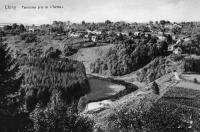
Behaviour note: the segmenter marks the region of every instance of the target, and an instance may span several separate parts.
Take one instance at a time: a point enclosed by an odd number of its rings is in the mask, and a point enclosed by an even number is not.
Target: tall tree
[[[18,94],[17,94],[19,90],[21,83],[22,77],[18,75],[19,68],[18,66],[12,58],[6,45],[2,43],[2,39],[0,39],[0,131],[3,132],[10,132],[19,131],[19,128],[20,130],[22,124],[23,124],[21,119],[24,119],[23,115],[19,114],[18,107],[19,109],[19,102],[17,98],[16,98]]]
[[[3,45],[2,40],[0,40],[0,73],[0,102],[1,104],[5,102],[7,98],[7,96],[13,94],[18,91],[19,88],[21,83],[21,77],[17,77],[17,72],[18,74],[19,68],[17,64],[16,64],[14,59],[12,59],[11,55],[9,53],[9,49],[6,44],[4,44]]]

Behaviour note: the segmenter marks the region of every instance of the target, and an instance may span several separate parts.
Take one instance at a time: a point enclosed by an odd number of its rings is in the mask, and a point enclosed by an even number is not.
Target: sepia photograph
[[[0,132],[200,132],[200,0],[0,0]]]

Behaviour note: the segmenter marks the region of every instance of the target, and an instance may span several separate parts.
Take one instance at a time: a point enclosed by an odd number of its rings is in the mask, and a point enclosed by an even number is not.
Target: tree
[[[161,53],[162,54],[166,52],[168,48],[168,43],[165,41],[161,41],[160,44],[160,49],[159,49]]]
[[[153,25],[153,21],[149,21],[149,24],[152,25]]]
[[[19,32],[23,32],[26,31],[26,30],[23,24],[20,24],[19,27]]]
[[[18,27],[18,26],[15,22],[12,26],[12,30],[15,31]]]
[[[166,23],[166,21],[164,20],[160,20],[160,23],[163,27]]]
[[[160,91],[159,93],[159,88],[158,84],[154,81],[151,87],[154,93],[158,95],[159,95]]]
[[[25,122],[29,122],[24,120],[24,119],[28,119],[25,113],[21,113],[19,110],[19,102],[20,104],[19,97],[19,89],[21,84],[22,78],[23,77],[19,75],[19,68],[18,66],[12,58],[10,54],[9,55],[9,50],[7,47],[7,45],[3,44],[1,40],[0,41],[0,131],[3,132],[10,132],[19,131],[25,127],[24,121]]]
[[[193,82],[195,83],[198,83],[198,81],[195,77]]]
[[[0,75],[0,98],[1,106],[6,100],[8,95],[15,94],[13,93],[17,92],[20,87],[21,81],[21,77],[17,77],[17,72],[18,74],[19,69],[18,65],[14,62],[16,61],[12,59],[10,53],[9,55],[9,50],[5,44],[2,44],[2,42],[0,42]]]
[[[86,96],[84,96],[79,99],[78,106],[77,105],[78,112],[81,112],[85,110],[88,100]]]
[[[106,19],[105,24],[108,24],[106,25],[113,23],[109,20],[107,20]]]
[[[87,24],[86,23],[83,19],[82,24],[83,25]]]
[[[3,31],[8,32],[12,29],[12,26],[7,25],[3,27]]]

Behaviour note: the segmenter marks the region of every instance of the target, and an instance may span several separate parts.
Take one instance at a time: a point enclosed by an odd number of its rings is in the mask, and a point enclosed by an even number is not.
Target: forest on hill
[[[0,131],[5,132],[17,132],[15,131],[24,132],[52,132],[58,131],[62,132],[67,131],[91,131],[93,122],[88,119],[88,118],[78,115],[77,105],[80,97],[90,92],[90,87],[86,75],[84,65],[80,62],[70,60],[66,59],[61,59],[25,57],[15,59],[10,55],[9,50],[6,45],[1,43],[0,47],[1,57],[0,72],[1,78],[0,83],[1,93],[0,124],[1,124]]]

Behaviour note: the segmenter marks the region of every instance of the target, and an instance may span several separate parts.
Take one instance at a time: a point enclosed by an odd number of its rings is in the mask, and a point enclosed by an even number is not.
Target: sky
[[[103,22],[108,19],[112,21],[142,22],[149,22],[150,20],[154,21],[158,20],[168,20],[173,22],[190,21],[200,21],[200,0],[0,0],[0,23],[12,23],[35,24],[48,24],[55,20],[59,21],[63,21],[80,22],[84,20],[87,22]],[[46,9],[23,9],[22,6],[47,6],[49,7],[53,5],[64,7],[60,9],[54,9],[50,8]],[[12,6],[16,6],[16,9],[5,9],[6,5]]]

